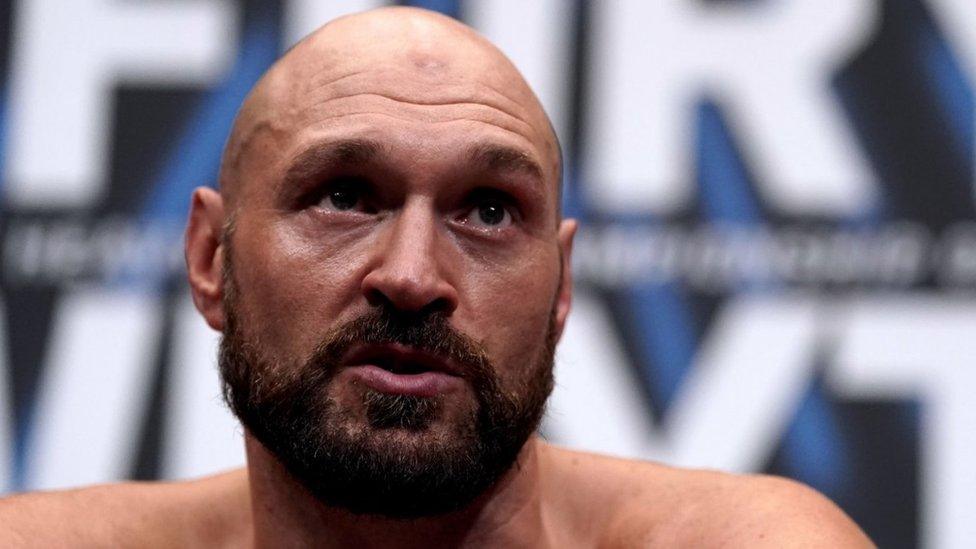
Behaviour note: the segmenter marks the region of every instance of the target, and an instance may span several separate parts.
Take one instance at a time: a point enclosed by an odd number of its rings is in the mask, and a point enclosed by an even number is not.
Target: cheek
[[[519,371],[527,368],[535,359],[545,344],[558,283],[558,258],[536,253],[527,257],[537,258],[531,261],[524,261],[501,270],[488,272],[474,278],[474,283],[467,293],[471,316],[477,319],[477,329],[469,335],[482,340],[499,369]]]
[[[235,278],[238,284],[240,314],[264,346],[274,350],[287,352],[293,356],[303,356],[313,348],[359,293],[357,273],[362,260],[348,247],[327,247],[288,227],[271,225],[266,228],[254,224],[235,239],[234,258]]]

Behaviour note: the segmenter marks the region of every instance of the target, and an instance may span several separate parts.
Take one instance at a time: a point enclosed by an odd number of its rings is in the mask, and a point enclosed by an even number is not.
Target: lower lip
[[[374,365],[360,365],[347,368],[353,376],[369,387],[377,391],[388,394],[398,394],[423,397],[431,397],[454,390],[463,381],[459,377],[436,371],[430,371],[414,374],[397,374]]]

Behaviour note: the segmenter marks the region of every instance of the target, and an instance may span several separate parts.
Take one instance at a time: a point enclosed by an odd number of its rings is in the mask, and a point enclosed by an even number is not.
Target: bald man
[[[860,547],[872,544],[838,508],[814,491],[787,480],[680,469],[559,449],[533,435],[552,387],[553,352],[569,313],[571,294],[570,254],[576,223],[562,218],[559,209],[560,155],[556,138],[541,106],[513,65],[493,46],[457,21],[417,9],[389,8],[335,20],[300,43],[273,66],[246,99],[227,143],[218,192],[203,187],[194,192],[186,239],[186,258],[194,303],[211,327],[223,332],[219,361],[227,402],[244,426],[248,469],[192,482],[106,486],[58,493],[17,496],[0,504],[0,546],[508,547]]]

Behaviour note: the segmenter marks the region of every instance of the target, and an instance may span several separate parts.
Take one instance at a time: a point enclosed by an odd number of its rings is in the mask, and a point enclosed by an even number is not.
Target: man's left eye
[[[480,200],[468,212],[462,222],[480,228],[503,228],[512,224],[512,216],[507,205],[503,201],[495,199]]]

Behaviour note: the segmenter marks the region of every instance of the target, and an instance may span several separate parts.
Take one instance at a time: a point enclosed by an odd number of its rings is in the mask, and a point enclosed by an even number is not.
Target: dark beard
[[[439,403],[438,399],[407,395],[390,395],[367,389],[364,400],[365,413],[370,426],[375,429],[391,429],[398,428],[415,431],[424,431],[434,419],[437,412]]]
[[[539,360],[528,367],[517,392],[503,392],[490,360],[477,343],[453,329],[442,314],[404,315],[383,306],[332,330],[303,364],[287,365],[264,359],[257,345],[247,340],[237,318],[235,288],[229,272],[225,271],[225,332],[220,347],[219,362],[227,403],[251,434],[259,440],[309,492],[323,503],[357,513],[407,519],[442,514],[462,509],[493,485],[513,464],[525,442],[538,425],[553,385],[552,370],[555,336],[553,320]],[[408,444],[410,434],[425,431],[440,414],[440,400],[433,398],[384,394],[365,388],[363,406],[369,428],[348,429],[349,413],[327,396],[327,387],[339,369],[339,359],[355,343],[396,343],[449,357],[463,368],[464,376],[475,394],[476,407],[464,416],[449,435],[424,437],[422,444]]]

